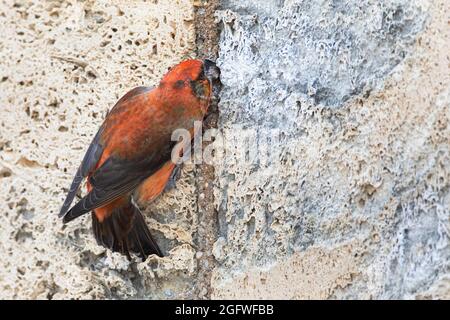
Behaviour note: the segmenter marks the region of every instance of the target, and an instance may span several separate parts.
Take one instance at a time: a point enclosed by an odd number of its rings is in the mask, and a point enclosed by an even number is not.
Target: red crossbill
[[[98,244],[126,255],[130,259],[130,253],[136,253],[144,259],[151,254],[163,255],[152,237],[141,213],[134,201],[147,202],[153,200],[163,192],[173,173],[175,165],[171,160],[171,153],[177,141],[171,141],[172,132],[177,129],[186,129],[192,132],[195,121],[202,121],[210,104],[214,83],[218,82],[219,70],[211,60],[186,60],[170,69],[156,88],[139,87],[132,90],[123,96],[110,111],[90,145],[77,171],[59,215],[66,223],[92,210],[92,222],[94,234]],[[71,208],[70,207],[82,181],[86,178],[88,194]]]

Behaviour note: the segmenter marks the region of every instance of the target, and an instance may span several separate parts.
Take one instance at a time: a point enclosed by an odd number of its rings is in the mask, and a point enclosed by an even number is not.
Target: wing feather
[[[105,146],[101,146],[100,139],[108,121],[108,116],[112,113],[109,113],[103,124],[95,136],[86,153],[81,164],[78,169],[73,180],[69,191],[58,216],[63,217],[70,211],[72,216],[75,213],[79,214],[83,214],[88,208],[95,207],[96,203],[104,204],[118,197],[117,192],[128,192],[131,187],[134,187],[135,177],[130,177],[126,178],[124,174],[118,178],[125,178],[118,189],[116,185],[106,189],[112,189],[116,188],[118,190],[107,192],[108,190],[100,188],[94,189],[94,193],[87,198],[83,198],[80,202],[75,205],[73,209],[69,211],[70,206],[73,201],[82,181],[95,169],[103,153]],[[141,86],[133,89],[124,95],[115,105],[112,109],[111,112],[120,108],[120,106],[137,96],[152,90],[152,87],[147,87]],[[116,168],[111,168],[107,171],[114,172],[116,172]],[[68,217],[63,220],[72,220],[73,218]],[[103,185],[107,185],[108,181],[106,179]],[[107,162],[114,161],[108,159]],[[83,213],[79,213],[80,208]],[[72,210],[76,208],[75,212]],[[103,164],[100,168],[104,167]],[[102,180],[102,178],[97,180]]]
[[[103,130],[103,125],[99,130],[95,136],[88,149],[83,159],[81,164],[78,169],[72,182],[68,193],[64,202],[62,206],[58,216],[61,217],[65,215],[69,209],[71,204],[72,203],[79,188],[81,183],[87,176],[95,167],[101,156],[103,152],[103,148],[99,142],[101,134]]]

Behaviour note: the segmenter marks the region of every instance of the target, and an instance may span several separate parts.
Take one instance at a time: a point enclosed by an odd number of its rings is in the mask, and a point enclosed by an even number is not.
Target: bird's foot
[[[176,188],[176,181],[180,178],[181,174],[182,164],[178,164],[180,165],[176,165],[171,174],[165,187],[164,191],[169,191],[175,188]]]

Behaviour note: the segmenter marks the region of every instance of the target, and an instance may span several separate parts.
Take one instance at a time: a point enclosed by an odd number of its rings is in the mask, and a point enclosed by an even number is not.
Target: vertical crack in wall
[[[212,248],[218,233],[218,225],[217,212],[214,206],[213,181],[215,172],[213,166],[204,163],[196,167],[196,181],[198,213],[198,228],[195,241],[197,245],[198,271],[197,277],[194,284],[196,296],[201,299],[206,299],[211,297],[211,273],[217,263],[212,254]],[[217,59],[219,30],[215,22],[214,14],[219,2],[218,0],[200,1],[195,4],[195,24],[197,56],[200,60],[207,58],[213,60]],[[217,127],[218,112],[217,101],[213,101],[204,123],[203,130]],[[203,141],[203,149],[210,142]]]

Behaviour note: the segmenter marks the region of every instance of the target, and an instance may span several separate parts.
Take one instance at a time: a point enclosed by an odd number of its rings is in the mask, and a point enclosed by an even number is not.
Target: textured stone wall
[[[0,0],[0,257],[0,298],[64,299],[84,298],[450,298],[450,33],[448,0],[344,0],[192,1],[188,0],[128,1],[42,1]],[[211,166],[185,165],[177,187],[144,209],[146,218],[166,256],[131,262],[96,245],[88,215],[64,227],[56,216],[73,175],[92,136],[115,101],[132,87],[155,84],[168,67],[186,57],[215,57],[217,48],[223,86],[219,105],[207,119],[207,127],[217,127],[225,136],[226,157]],[[270,152],[271,157],[254,162],[240,161],[249,143],[259,147],[257,156]]]
[[[216,163],[215,197],[220,219],[220,234],[213,251],[221,266],[215,269],[212,283],[215,298],[450,298],[450,220],[450,53],[449,2],[409,0],[383,1],[324,0],[318,1],[243,1],[225,0],[218,15],[223,27],[220,39],[219,61],[224,87],[221,95],[219,126],[228,138],[230,157]],[[268,162],[237,163],[229,160],[247,147],[246,133],[249,129],[257,131],[256,144],[265,146],[264,136],[279,129],[278,154]]]
[[[195,52],[194,8],[190,0],[168,1],[5,1],[0,2],[0,120],[0,249],[1,255],[0,282],[0,298],[156,298],[190,297],[196,262],[192,239],[197,226],[195,187],[192,167],[186,166],[177,188],[146,210],[148,222],[167,256],[162,259],[150,259],[145,263],[129,262],[122,256],[108,252],[97,246],[93,237],[89,215],[64,227],[56,216],[75,172],[87,147],[107,112],[122,95],[135,86],[156,84],[167,68]]]

